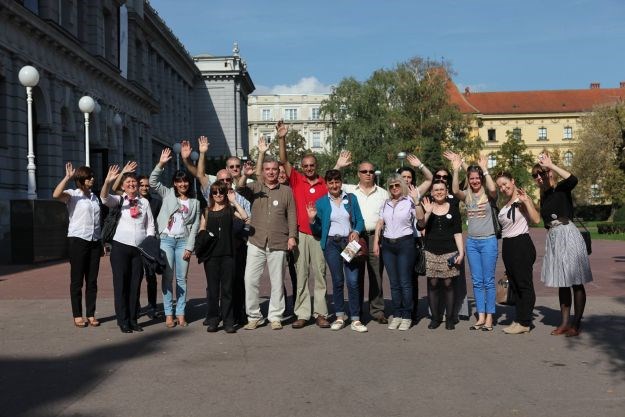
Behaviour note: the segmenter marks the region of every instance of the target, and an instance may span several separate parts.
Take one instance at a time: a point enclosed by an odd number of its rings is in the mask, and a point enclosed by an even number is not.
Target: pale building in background
[[[306,147],[314,152],[322,152],[328,149],[328,139],[332,133],[332,125],[330,121],[321,118],[320,109],[322,101],[329,98],[329,94],[276,94],[272,95],[250,95],[248,105],[249,147],[249,152],[257,146],[259,137],[264,136],[268,143],[274,140],[275,134],[275,126],[278,120],[282,119],[289,125],[290,129],[296,130],[305,138],[307,143]]]

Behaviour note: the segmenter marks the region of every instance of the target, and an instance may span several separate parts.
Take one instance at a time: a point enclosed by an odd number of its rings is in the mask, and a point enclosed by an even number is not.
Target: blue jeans
[[[495,285],[495,272],[498,253],[498,245],[496,237],[494,236],[485,239],[481,239],[467,238],[466,251],[472,278],[473,289],[477,312],[491,314],[495,313],[496,292]]]
[[[411,234],[409,237],[392,243],[386,239],[382,239],[381,252],[383,260],[389,279],[391,291],[393,316],[397,318],[410,319],[412,314],[413,302],[413,290],[412,281],[415,259],[415,241]]]
[[[347,237],[338,242],[329,237],[323,253],[331,273],[333,285],[333,300],[336,317],[341,318],[345,316],[344,307],[344,285],[346,280],[347,282],[349,311],[351,320],[356,321],[360,320],[359,316],[360,312],[358,274],[359,269],[357,262],[347,263],[341,255],[342,250],[347,244]]]
[[[175,270],[176,284],[176,296],[177,300],[176,307],[176,315],[184,315],[186,304],[186,290],[187,288],[186,279],[188,268],[188,261],[183,260],[187,238],[176,238],[165,235],[161,235],[160,244],[160,248],[166,253],[167,265],[162,277],[162,288],[164,311],[165,315],[173,315],[173,278]]]

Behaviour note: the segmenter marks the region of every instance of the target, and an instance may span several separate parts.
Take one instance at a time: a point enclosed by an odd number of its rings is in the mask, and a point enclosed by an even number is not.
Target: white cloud
[[[321,83],[315,76],[311,77],[305,77],[300,79],[296,84],[290,85],[277,85],[270,87],[259,85],[257,87],[253,94],[257,95],[280,94],[326,94],[331,92],[332,86]]]

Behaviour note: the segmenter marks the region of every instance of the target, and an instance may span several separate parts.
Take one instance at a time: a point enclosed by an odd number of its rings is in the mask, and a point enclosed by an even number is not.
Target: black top
[[[548,190],[541,196],[541,206],[540,213],[544,223],[545,228],[549,228],[550,222],[558,218],[565,218],[572,220],[574,216],[574,210],[571,192],[577,184],[578,180],[574,175],[570,175],[569,177],[557,183],[555,187]]]
[[[231,208],[217,211],[208,211],[206,228],[207,232],[212,234],[218,238],[210,255],[211,256],[233,256],[233,232],[232,228],[233,220],[233,210]]]
[[[462,233],[461,217],[458,205],[454,204],[450,202],[450,207],[448,213],[439,216],[431,212],[425,228],[426,232],[425,237],[425,250],[438,255],[453,252],[458,250],[454,237],[455,233]]]

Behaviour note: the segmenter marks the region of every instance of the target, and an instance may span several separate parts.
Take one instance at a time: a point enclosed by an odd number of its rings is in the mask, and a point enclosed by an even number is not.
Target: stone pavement
[[[576,339],[548,335],[559,319],[556,290],[544,288],[539,281],[540,257],[534,270],[537,293],[535,329],[527,335],[504,335],[500,329],[510,321],[510,308],[498,306],[498,325],[492,333],[468,331],[469,322],[461,321],[455,331],[428,330],[425,318],[407,332],[391,331],[376,323],[369,323],[369,333],[359,335],[348,328],[335,332],[310,326],[300,330],[272,331],[269,326],[228,336],[223,331],[208,335],[201,324],[204,307],[204,274],[199,265],[193,264],[189,275],[190,327],[166,329],[163,323],[140,320],[145,327],[144,333],[121,334],[114,322],[110,270],[107,257],[101,264],[98,316],[104,322],[100,328],[77,329],[72,326],[68,295],[68,266],[66,262],[34,267],[0,267],[0,361],[0,416],[329,416],[414,416],[623,416],[625,408],[625,243],[595,240],[591,260],[596,281],[587,287],[588,301],[582,334]],[[543,252],[544,230],[532,230],[539,257]],[[269,295],[266,285],[260,293]]]

